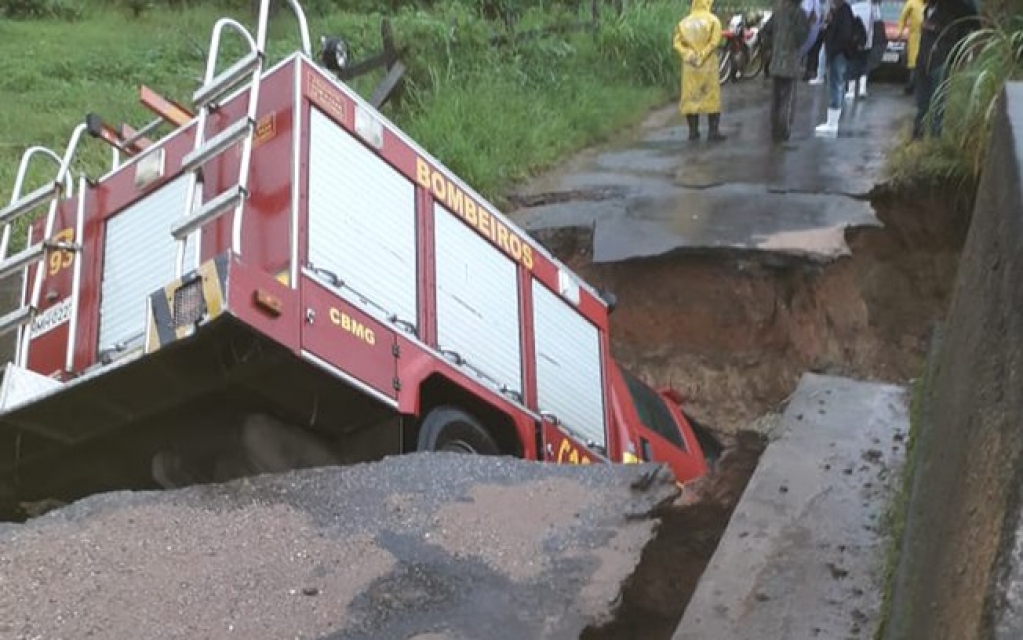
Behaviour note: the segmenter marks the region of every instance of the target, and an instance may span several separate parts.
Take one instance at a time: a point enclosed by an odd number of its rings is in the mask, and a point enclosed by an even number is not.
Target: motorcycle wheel
[[[756,47],[748,56],[745,68],[743,72],[743,77],[749,79],[754,78],[759,75],[764,68],[764,58],[763,53],[760,47]]]
[[[723,85],[733,76],[733,70],[732,57],[727,48],[721,47],[718,52],[719,62],[719,84]]]

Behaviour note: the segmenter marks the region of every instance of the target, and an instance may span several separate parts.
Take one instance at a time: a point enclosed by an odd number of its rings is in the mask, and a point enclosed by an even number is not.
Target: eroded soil
[[[643,561],[627,587],[612,623],[586,631],[584,640],[670,639],[751,475],[776,420],[766,420],[783,406],[805,370],[903,384],[920,375],[934,325],[947,310],[961,248],[969,225],[972,191],[921,187],[908,192],[875,191],[870,199],[884,227],[852,229],[845,233],[852,255],[826,264],[795,257],[749,252],[682,253],[609,265],[593,265],[589,260],[590,237],[586,230],[562,230],[540,236],[541,241],[598,288],[612,291],[617,297],[612,333],[616,355],[623,363],[651,381],[666,382],[685,393],[689,412],[715,431],[728,446],[717,471],[684,494],[681,500],[664,511],[657,538],[644,552]]]
[[[679,252],[654,258],[598,266],[589,262],[590,237],[586,229],[559,230],[539,237],[549,248],[597,287],[615,293],[619,304],[612,316],[613,349],[623,364],[649,380],[670,384],[685,393],[689,410],[702,422],[730,435],[743,428],[758,416],[776,409],[785,400],[804,371],[846,375],[863,379],[903,383],[919,375],[932,327],[946,310],[961,247],[969,224],[970,193],[952,188],[918,188],[902,194],[878,189],[870,199],[885,227],[852,229],[846,232],[852,255],[825,264],[794,256],[745,251]]]

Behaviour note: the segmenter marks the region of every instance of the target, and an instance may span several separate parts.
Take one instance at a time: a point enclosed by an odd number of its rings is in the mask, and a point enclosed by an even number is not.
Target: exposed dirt
[[[920,375],[934,325],[946,311],[970,217],[973,191],[950,188],[920,188],[901,194],[879,189],[870,199],[885,227],[848,230],[845,236],[852,254],[826,265],[801,258],[751,252],[688,252],[610,265],[593,265],[590,261],[591,238],[587,230],[565,230],[541,235],[540,240],[595,286],[612,292],[619,298],[612,329],[616,356],[627,366],[650,380],[669,383],[686,394],[689,412],[718,433],[729,446],[718,471],[664,512],[657,539],[644,551],[643,562],[628,585],[613,622],[587,631],[583,640],[670,639],[752,473],[766,442],[749,429],[769,434],[773,421],[765,420],[784,404],[805,370],[902,384]]]
[[[543,234],[539,239],[598,288],[610,290],[619,300],[612,318],[613,348],[623,364],[649,380],[670,383],[686,395],[689,410],[702,421],[726,433],[734,433],[784,401],[805,370],[890,382],[904,382],[919,375],[933,323],[945,312],[973,200],[966,190],[921,188],[900,195],[880,189],[871,200],[885,227],[852,229],[845,234],[853,255],[825,264],[798,257],[747,251],[678,252],[660,257],[598,266],[589,262],[590,231],[582,229]]]
[[[623,596],[613,621],[598,628],[589,628],[581,635],[581,640],[621,640],[670,638],[724,532],[732,513],[754,470],[766,443],[763,438],[749,431],[740,433],[732,447],[727,450],[720,461],[717,471],[698,484],[688,488],[682,500],[662,510],[660,514],[661,521],[655,538],[644,550],[639,566],[624,587]]]

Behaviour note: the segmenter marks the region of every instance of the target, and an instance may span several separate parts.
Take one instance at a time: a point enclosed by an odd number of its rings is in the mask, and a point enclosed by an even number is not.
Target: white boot
[[[867,75],[862,75],[859,80],[859,89],[858,93],[859,97],[867,97]]]
[[[854,100],[856,96],[856,80],[846,83],[847,90],[844,96],[846,100]]]
[[[827,62],[825,53],[825,49],[822,45],[818,58],[817,73],[816,77],[810,80],[808,84],[815,85],[819,85],[824,83],[826,78]]]
[[[827,111],[827,121],[817,126],[815,130],[816,135],[832,137],[837,136],[839,121],[841,113],[841,109],[835,109],[829,108]]]

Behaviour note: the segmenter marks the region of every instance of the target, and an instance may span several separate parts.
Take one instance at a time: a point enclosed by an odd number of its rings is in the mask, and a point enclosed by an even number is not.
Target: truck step
[[[171,232],[175,239],[180,240],[186,237],[207,223],[221,216],[228,210],[237,205],[245,199],[247,192],[240,184],[235,186],[220,194],[205,204],[197,211],[192,214],[177,221],[171,228]]]
[[[52,182],[37,189],[26,196],[0,210],[0,225],[11,223],[26,213],[34,209],[40,205],[52,199],[59,191],[61,187],[60,182]]]
[[[28,306],[23,306],[0,317],[0,336],[5,335],[27,323],[32,318],[32,308]]]
[[[250,135],[253,129],[253,121],[247,117],[235,122],[209,140],[202,146],[190,152],[182,160],[182,172],[192,171],[220,154],[237,142]]]
[[[45,253],[45,246],[41,243],[37,243],[6,259],[0,262],[0,280],[21,270],[26,266],[37,262],[42,259]]]
[[[208,83],[197,89],[193,95],[194,108],[199,109],[222,98],[228,91],[248,74],[252,73],[259,65],[262,59],[262,51],[252,51],[246,56],[239,60]]]

